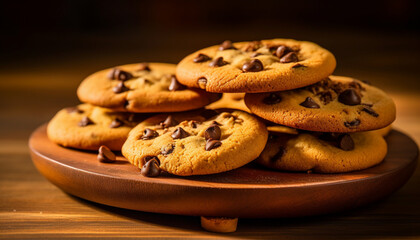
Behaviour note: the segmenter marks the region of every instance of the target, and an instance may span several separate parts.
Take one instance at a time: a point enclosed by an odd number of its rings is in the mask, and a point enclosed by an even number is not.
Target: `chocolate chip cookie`
[[[246,106],[244,100],[245,93],[223,93],[223,95],[221,99],[205,107],[208,109],[218,109],[223,108],[238,109],[243,111],[250,112],[250,111]]]
[[[175,76],[175,65],[162,63],[140,64],[129,64],[103,70],[95,73],[83,80],[78,89],[77,93],[80,101],[103,107],[110,108],[120,111],[141,112],[173,112],[182,111],[200,108],[210,103],[219,99],[220,95],[206,92],[199,89],[190,89],[178,82]]]
[[[245,98],[245,102],[249,109],[255,114],[267,120],[294,128],[312,131],[331,132],[353,132],[373,130],[385,127],[389,125],[395,120],[396,112],[395,104],[389,96],[379,89],[363,82],[349,77],[330,76],[330,77],[312,85],[302,88],[288,91],[268,93],[246,94]]]
[[[256,161],[261,164],[269,168],[288,171],[310,171],[320,173],[338,173],[347,172],[365,169],[380,163],[384,158],[387,152],[387,145],[381,134],[373,131],[363,132],[345,134],[310,132],[300,133],[296,135],[288,134],[271,134],[264,150]]]
[[[97,150],[102,144],[113,150],[120,151],[122,146],[128,135],[129,131],[141,121],[152,115],[148,114],[115,112],[108,109],[93,106],[89,104],[82,104],[75,107],[71,107],[60,110],[52,119],[48,125],[47,132],[50,140],[65,147],[87,150]]]
[[[226,41],[219,45],[202,49],[184,58],[178,65],[176,71],[176,76],[181,83],[190,87],[200,88],[210,92],[246,92],[251,93],[280,91],[293,89],[309,85],[329,76],[334,70],[336,65],[336,61],[333,55],[327,50],[313,43],[304,41],[299,41],[288,39],[274,39],[257,41],[233,43]]]
[[[122,148],[122,153],[132,164],[146,170],[144,176],[149,163],[153,160],[150,172],[158,167],[162,170],[172,174],[182,176],[212,174],[231,170],[243,166],[258,157],[265,145],[268,135],[265,125],[256,118],[242,111],[218,112],[211,110],[205,110],[204,112],[167,114],[160,115],[147,119],[134,128]]]

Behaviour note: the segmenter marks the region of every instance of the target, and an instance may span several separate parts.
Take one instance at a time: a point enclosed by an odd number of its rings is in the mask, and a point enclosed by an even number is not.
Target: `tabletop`
[[[167,215],[126,210],[93,203],[67,194],[49,182],[37,172],[30,159],[27,142],[30,134],[36,127],[48,121],[60,108],[77,104],[76,89],[81,80],[91,72],[110,66],[124,63],[167,59],[172,62],[176,62],[186,54],[222,37],[211,38],[200,44],[192,44],[182,43],[181,34],[173,35],[169,32],[169,39],[182,47],[176,48],[170,45],[159,49],[157,53],[144,48],[134,51],[123,44],[105,53],[100,51],[101,47],[109,43],[98,37],[90,39],[81,52],[53,54],[40,58],[36,57],[36,52],[22,61],[6,64],[0,67],[0,131],[0,239],[26,238],[30,239],[59,238],[114,238],[195,239],[276,239],[280,238],[293,239],[335,239],[339,236],[345,239],[407,239],[420,238],[420,209],[417,205],[420,201],[420,171],[418,167],[410,180],[399,190],[383,200],[361,208],[329,215],[287,219],[239,219],[238,230],[233,233],[225,234],[209,233],[200,228],[200,217]],[[356,36],[342,33],[335,34],[333,41],[323,38],[326,31],[312,34],[309,40],[318,41],[335,53],[339,63],[336,74],[348,75],[369,80],[389,93],[397,104],[397,119],[392,126],[410,136],[420,144],[420,97],[417,55],[400,43],[413,44],[419,40],[410,36],[381,36],[364,33]],[[226,33],[216,33],[200,32],[206,36],[220,36]],[[78,39],[68,39],[73,44],[82,44]],[[127,45],[131,47],[135,45],[135,40],[131,40]],[[123,41],[115,37],[114,42]],[[134,39],[141,39],[137,34]],[[389,51],[392,47],[392,58]]]

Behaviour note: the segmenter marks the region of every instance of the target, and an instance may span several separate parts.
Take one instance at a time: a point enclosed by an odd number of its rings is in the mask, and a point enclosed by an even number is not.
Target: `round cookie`
[[[123,144],[127,138],[129,131],[141,121],[150,116],[149,114],[114,112],[108,109],[93,106],[89,104],[82,104],[75,107],[66,108],[59,111],[50,121],[47,128],[47,133],[50,140],[65,147],[69,147],[86,150],[97,150],[102,144],[113,150],[120,151]]]
[[[183,111],[200,108],[220,98],[219,94],[208,93],[199,89],[189,89],[179,83],[174,75],[175,71],[175,65],[162,63],[141,64],[129,64],[107,69],[94,73],[83,80],[78,89],[77,94],[80,100],[87,103],[120,111],[141,112],[172,112]]]
[[[395,120],[396,112],[395,104],[389,96],[379,89],[352,78],[335,76],[334,75],[317,83],[303,88],[281,92],[269,93],[246,94],[245,98],[245,102],[251,112],[263,118],[276,123],[299,129],[324,132],[353,132],[373,130],[381,128],[391,124]]]
[[[133,164],[141,168],[151,160],[157,158],[160,169],[169,173],[182,176],[213,174],[228,171],[243,166],[258,157],[265,145],[268,135],[265,125],[259,120],[247,113],[240,111],[222,112],[218,113],[212,110],[206,110],[202,113],[180,113],[169,115],[165,114],[152,117],[142,122],[131,131],[127,140],[122,148],[122,154]]]
[[[218,109],[223,108],[238,109],[243,111],[250,112],[250,111],[246,106],[244,100],[245,93],[223,93],[222,98],[219,100],[205,107],[208,109]]]
[[[360,132],[358,133],[343,134],[317,133],[301,133],[297,135],[283,134],[271,135],[264,150],[256,161],[264,166],[275,169],[289,171],[310,171],[320,173],[338,173],[354,171],[365,169],[380,163],[384,158],[387,152],[387,145],[381,134],[373,132]]]
[[[201,88],[211,92],[245,92],[250,93],[279,91],[293,89],[309,85],[329,76],[334,70],[336,65],[336,61],[332,53],[316,44],[311,42],[302,41],[298,41],[290,39],[273,39],[257,41],[233,43],[226,41],[220,45],[209,47],[198,51],[187,56],[177,65],[176,74],[178,79],[181,83],[191,87]]]

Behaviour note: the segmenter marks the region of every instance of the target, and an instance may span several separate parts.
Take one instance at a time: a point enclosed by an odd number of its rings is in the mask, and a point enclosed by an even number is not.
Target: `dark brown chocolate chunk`
[[[107,147],[103,145],[99,147],[97,158],[100,162],[105,163],[111,163],[116,161],[116,155]]]
[[[158,136],[159,134],[154,130],[147,128],[143,131],[143,137],[142,135],[141,139],[146,140],[152,139]]]
[[[247,52],[251,51],[254,51],[258,49],[262,46],[261,41],[253,41],[249,43],[242,49]]]
[[[119,81],[117,85],[114,87],[113,88],[113,92],[116,93],[121,93],[129,90],[129,88],[125,86],[123,81]]]
[[[263,99],[263,103],[267,105],[273,105],[281,102],[282,99],[281,98],[278,94],[274,93],[270,93],[268,96]]]
[[[219,57],[215,59],[211,62],[209,64],[210,67],[220,67],[225,65],[228,64],[227,62],[223,60],[223,57]]]
[[[338,144],[339,148],[340,148],[345,151],[349,151],[354,149],[354,142],[350,135],[348,134],[343,134],[338,137]]]
[[[76,113],[81,114],[85,112],[77,107],[69,107],[67,108],[66,109],[67,113]]]
[[[108,77],[109,79],[116,80],[125,81],[130,79],[134,76],[131,73],[121,70],[117,68],[114,68],[109,72]]]
[[[219,50],[220,51],[231,49],[236,49],[233,45],[231,41],[229,40],[225,40],[221,45],[220,43]]]
[[[157,161],[158,165],[160,165],[160,161],[157,156],[147,156],[145,157],[144,158],[144,164],[150,161],[150,160],[154,160]]]
[[[263,66],[262,62],[258,59],[252,59],[251,61],[247,62],[242,66],[242,70],[245,72],[258,72],[263,70]]]
[[[154,158],[146,162],[143,166],[141,170],[141,174],[146,177],[156,177],[160,175],[161,171],[159,167],[159,164],[155,156]]]
[[[338,101],[346,105],[354,106],[355,105],[359,105],[361,102],[361,98],[359,94],[353,89],[347,89],[345,90],[339,94],[338,99]]]
[[[199,52],[198,56],[193,59],[193,62],[198,63],[209,61],[211,58],[208,56],[204,54],[200,53]]]
[[[162,122],[159,124],[164,128],[166,128],[170,127],[175,126],[179,123],[171,116],[173,115],[168,115],[168,117]]]
[[[213,117],[219,114],[217,111],[210,109],[206,109],[199,114],[206,119],[208,119]]]
[[[281,58],[280,57],[280,62],[283,63],[297,62],[298,60],[298,58],[295,52],[290,52],[286,54]]]
[[[169,144],[167,145],[162,147],[161,150],[161,154],[165,156],[171,154],[173,151],[175,147],[175,145],[173,144]]]
[[[364,106],[366,107],[363,107],[362,111],[363,111],[373,116],[373,117],[377,117],[380,115],[369,106]]]
[[[278,58],[282,58],[288,51],[287,47],[282,45],[280,46],[278,46],[275,52],[275,54]]]
[[[172,75],[171,78],[171,82],[168,89],[170,90],[168,91],[174,91],[186,89],[186,86],[185,86],[178,82],[178,81],[175,75]]]
[[[78,123],[78,126],[83,127],[93,124],[95,124],[93,122],[89,117],[85,116],[86,117],[83,117],[81,121]]]
[[[359,119],[354,119],[353,121],[349,122],[344,122],[344,125],[349,128],[354,128],[360,125],[360,123],[361,123]]]
[[[174,139],[181,139],[189,136],[190,134],[183,129],[184,128],[179,127],[172,133],[171,137]]]
[[[221,136],[221,131],[220,127],[216,124],[213,124],[207,128],[204,133],[204,136],[206,140],[212,139],[216,140],[220,140]]]
[[[138,71],[151,71],[149,64],[145,62],[141,63],[139,65]]]
[[[124,122],[117,118],[115,119],[111,122],[111,123],[109,127],[112,128],[117,128],[125,124],[124,123]]]
[[[280,160],[283,155],[284,155],[286,151],[284,147],[282,146],[280,146],[278,151],[270,160],[271,162],[275,162]]]
[[[300,103],[299,105],[304,107],[307,108],[320,108],[319,104],[316,103],[311,97],[307,97],[304,102]]]
[[[192,119],[189,123],[192,128],[197,128],[198,124],[201,124],[197,121],[193,120]]]
[[[206,89],[207,79],[203,77],[201,79],[200,77],[197,81],[199,88],[204,89]]]
[[[296,69],[299,68],[306,68],[306,66],[302,64],[299,63],[294,65],[290,68]]]
[[[223,144],[218,140],[210,139],[206,141],[205,151],[206,150],[207,151],[209,151],[216,148],[220,147]]]

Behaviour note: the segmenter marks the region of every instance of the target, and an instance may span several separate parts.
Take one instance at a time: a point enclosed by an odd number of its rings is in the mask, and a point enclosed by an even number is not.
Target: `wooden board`
[[[173,214],[200,216],[218,216],[256,218],[263,217],[294,217],[329,213],[354,208],[380,199],[390,194],[399,188],[410,178],[416,167],[419,149],[412,139],[398,131],[392,131],[386,139],[388,143],[388,154],[382,163],[366,170],[342,174],[317,174],[278,172],[258,167],[252,164],[224,173],[204,176],[182,177],[164,175],[158,178],[148,178],[141,176],[138,168],[130,164],[121,155],[116,163],[108,164],[97,162],[95,152],[81,151],[61,147],[48,140],[46,133],[46,124],[35,130],[29,141],[32,159],[38,170],[50,181],[66,192],[85,199],[99,203],[122,208],[151,212]]]

